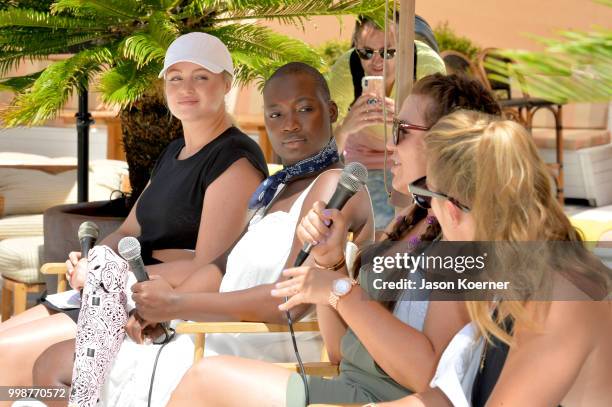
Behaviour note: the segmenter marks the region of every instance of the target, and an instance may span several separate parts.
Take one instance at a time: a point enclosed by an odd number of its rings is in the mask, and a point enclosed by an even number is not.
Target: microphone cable
[[[299,374],[303,382],[305,394],[305,405],[308,406],[309,404],[309,387],[308,382],[306,376],[305,368],[300,355],[297,343],[293,326],[293,322],[290,311],[288,309],[286,312],[287,321],[291,337],[295,355],[298,363],[299,370]],[[290,299],[285,296],[285,303]]]
[[[147,406],[151,407],[152,394],[155,376],[157,366],[158,362],[161,352],[168,343],[170,343],[175,336],[175,331],[173,328],[167,327],[162,324],[162,328],[164,329],[165,339],[160,343],[156,344],[161,345],[156,355],[151,376],[148,397],[147,402]]]

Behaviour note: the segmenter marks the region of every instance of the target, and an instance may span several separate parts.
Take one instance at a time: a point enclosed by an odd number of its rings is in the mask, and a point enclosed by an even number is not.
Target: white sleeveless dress
[[[263,216],[258,212],[251,220],[247,231],[231,251],[219,292],[239,291],[259,285],[272,283],[278,280],[290,253],[302,205],[315,180],[300,195],[288,212],[277,211]],[[146,407],[154,361],[159,349],[158,345],[139,345],[126,338],[116,358],[107,380],[101,392],[99,406],[136,407]],[[268,334],[210,334],[206,336],[205,356],[232,355],[274,362],[289,362],[295,360],[289,333],[272,333]],[[194,344],[191,334],[178,336],[162,350],[157,364],[150,406],[165,406],[172,392],[193,362]],[[319,333],[296,333],[301,358],[305,361],[320,361],[322,342]]]

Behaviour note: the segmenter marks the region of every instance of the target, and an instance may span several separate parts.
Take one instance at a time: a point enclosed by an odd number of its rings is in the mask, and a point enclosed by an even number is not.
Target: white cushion
[[[76,170],[72,170],[54,174],[28,169],[0,168],[0,194],[4,199],[4,211],[0,216],[23,214],[32,214],[41,213],[47,208],[58,205],[77,202]],[[108,160],[100,160],[90,162],[89,183],[89,200],[106,200],[110,198],[112,191],[120,189],[122,175],[127,174],[127,166],[124,162]]]
[[[0,241],[0,273],[4,276],[20,282],[29,283],[43,282],[44,280],[39,271],[40,267],[40,259],[42,255],[43,245],[43,235],[36,237],[28,237],[7,239]]]
[[[34,214],[32,215],[14,215],[0,218],[0,240],[16,237],[37,236],[43,236],[43,214]]]

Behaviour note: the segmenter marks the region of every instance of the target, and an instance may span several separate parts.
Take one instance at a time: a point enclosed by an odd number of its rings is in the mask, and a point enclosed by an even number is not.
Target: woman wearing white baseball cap
[[[225,107],[224,99],[231,86],[233,67],[229,51],[217,37],[199,32],[194,32],[179,37],[170,45],[165,56],[164,67],[158,76],[164,80],[164,92],[170,112],[181,121],[184,137],[171,142],[158,159],[148,184],[132,210],[120,228],[101,242],[115,250],[120,239],[126,236],[135,236],[140,241],[143,259],[152,280],[163,280],[165,285],[178,286],[194,271],[218,258],[238,239],[248,221],[246,211],[250,197],[267,174],[265,159],[257,143],[233,126]],[[14,349],[2,353],[2,366],[23,367],[1,375],[12,375],[14,379],[0,382],[26,386],[31,384],[31,365],[23,369],[24,359],[35,365],[34,374],[36,382],[44,382],[53,378],[71,376],[74,341],[78,309],[49,316],[54,310],[42,307],[47,314],[45,319],[59,322],[51,335],[32,349],[32,339],[23,347],[27,357]],[[87,269],[86,260],[80,260],[80,253],[72,252],[67,265],[71,276],[70,283],[76,290],[83,286]],[[144,323],[136,311],[128,320],[126,330],[139,330]],[[11,364],[3,355],[18,354]],[[102,360],[112,361],[115,355],[101,355]],[[97,387],[93,382],[79,388]],[[36,335],[41,336],[39,329],[31,329]],[[127,298],[131,296],[128,282]],[[109,367],[99,366],[101,371]]]

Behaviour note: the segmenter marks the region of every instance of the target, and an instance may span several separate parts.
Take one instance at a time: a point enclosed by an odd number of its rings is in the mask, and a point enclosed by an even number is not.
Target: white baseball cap
[[[176,63],[181,62],[189,62],[197,64],[214,73],[220,73],[224,70],[233,76],[233,65],[230,53],[225,44],[216,37],[206,33],[200,32],[192,32],[179,37],[172,42],[166,52],[164,62],[164,66],[158,77],[162,78],[170,67]]]

